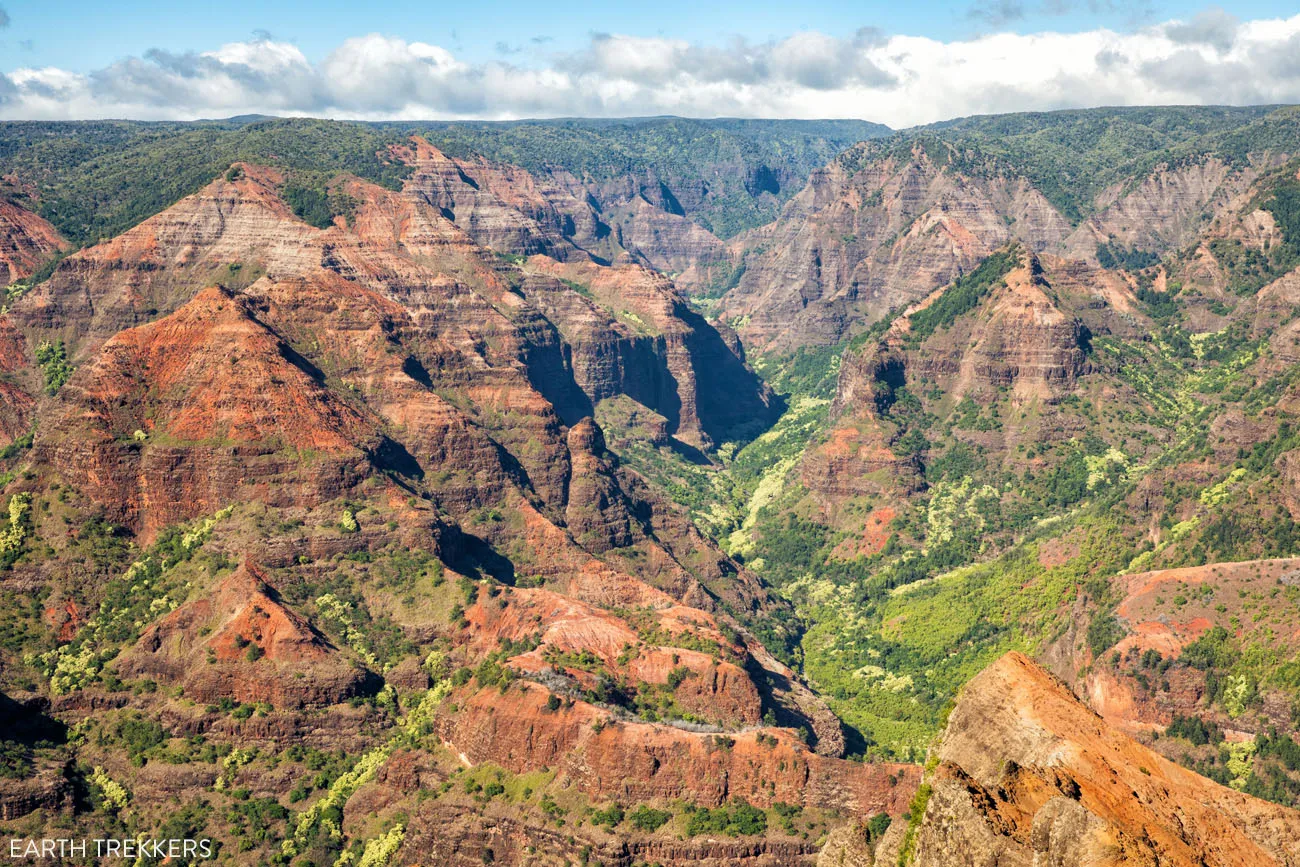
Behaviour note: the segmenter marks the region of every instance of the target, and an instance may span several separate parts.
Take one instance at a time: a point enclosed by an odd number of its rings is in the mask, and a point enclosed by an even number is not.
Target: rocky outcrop
[[[881,424],[879,420],[868,416],[860,419],[846,419],[831,430],[825,440],[809,447],[800,462],[800,476],[804,484],[819,496],[831,502],[858,496],[903,496],[923,489],[924,481],[921,463],[915,455],[899,454],[891,445],[896,432]]]
[[[332,705],[353,696],[374,693],[380,678],[353,664],[303,617],[285,606],[258,567],[247,562],[226,578],[212,594],[184,604],[150,627],[116,665],[124,676],[149,677],[182,687],[185,696],[199,703],[213,703],[224,698],[247,703],[267,702],[277,707],[299,708]]]
[[[1214,216],[1235,205],[1257,176],[1256,170],[1237,171],[1216,157],[1176,165],[1160,164],[1138,182],[1106,189],[1093,204],[1097,212],[1074,228],[1029,181],[996,162],[969,167],[970,156],[936,141],[929,146],[917,143],[908,154],[864,142],[810,177],[808,186],[787,204],[779,221],[735,239],[730,248],[733,258],[744,263],[744,275],[723,300],[721,310],[753,348],[787,352],[804,344],[830,345],[892,311],[902,309],[969,270],[995,248],[1014,240],[1036,253],[1096,265],[1099,245],[1110,245],[1118,256],[1135,251],[1158,256],[1194,243]],[[1276,239],[1268,213],[1257,210],[1258,219],[1245,221],[1237,234],[1255,250]]]
[[[965,686],[937,751],[938,765],[926,780],[931,792],[915,838],[915,865],[987,864],[992,865],[1065,864],[1294,865],[1300,833],[1300,814],[1218,785],[1174,764],[1113,729],[1075,697],[1066,686],[1019,653],[1009,653]]]
[[[1011,407],[1038,406],[1037,418],[1050,413],[1060,398],[1075,391],[1081,378],[1093,371],[1088,355],[1090,331],[1079,316],[1062,308],[1061,296],[1052,289],[1037,255],[1017,247],[1018,262],[995,279],[964,313],[922,335],[914,333],[912,320],[960,284],[940,288],[899,314],[880,338],[846,350],[841,359],[828,434],[805,451],[800,467],[802,482],[826,505],[857,497],[900,499],[924,489],[923,455],[905,452],[899,443],[904,432],[893,411],[899,391],[905,387],[927,409],[939,402],[928,395],[940,395],[946,412],[966,397],[981,407],[1002,403]],[[979,441],[980,447],[994,454],[1011,450],[1012,444],[1052,437],[1053,427],[1045,423],[1036,428],[1011,424]]]
[[[977,397],[999,389],[1009,389],[1018,400],[1047,399],[1070,391],[1079,377],[1088,371],[1085,349],[1089,331],[1077,317],[1062,311],[1047,293],[1051,290],[1036,256],[1025,255],[1021,265],[1007,273],[989,295],[987,303],[977,312],[922,343],[915,351],[909,353],[908,371],[912,375],[952,384],[946,393],[957,400],[973,392]]]
[[[688,289],[693,287],[706,288],[712,277],[714,267],[729,260],[725,244],[711,232],[686,217],[651,203],[643,194],[634,195],[620,206],[606,207],[602,212],[611,223],[619,246],[635,261],[642,262],[662,272],[675,275],[676,281]]]
[[[40,430],[35,453],[73,482],[86,484],[117,520],[138,527],[148,537],[164,526],[212,512],[237,501],[260,500],[277,505],[312,505],[339,496],[367,473],[367,459],[360,443],[378,440],[366,418],[323,385],[320,375],[256,317],[247,300],[211,287],[170,317],[115,335],[65,389],[58,416]]]
[[[528,264],[533,269],[585,288],[599,313],[595,318],[572,291],[557,292],[555,287],[538,286],[537,301],[571,346],[575,379],[594,404],[616,395],[625,395],[666,417],[672,434],[691,446],[705,448],[758,431],[776,418],[775,396],[744,363],[743,351],[728,343],[725,335],[695,312],[667,279],[640,266],[599,267],[588,263],[555,263],[539,257]],[[602,329],[599,320],[611,316],[613,327]]]
[[[784,728],[714,734],[615,718],[608,711],[580,701],[548,710],[548,690],[534,683],[515,682],[504,700],[497,689],[453,694],[457,712],[438,717],[438,733],[471,763],[491,761],[515,772],[544,765],[557,769],[582,791],[594,797],[631,803],[685,799],[714,807],[739,796],[760,807],[780,801],[812,807],[849,810],[861,815],[896,814],[910,801],[920,770],[914,765],[860,763],[817,755]]]
[[[30,340],[64,340],[82,370],[60,397],[56,423],[43,430],[43,448],[74,481],[84,481],[131,525],[153,530],[240,499],[309,505],[347,490],[373,466],[417,477],[430,465],[459,470],[439,484],[438,500],[463,513],[523,489],[560,521],[571,473],[563,426],[578,423],[602,398],[628,392],[672,418],[676,434],[685,442],[705,447],[769,413],[773,398],[744,363],[738,347],[693,312],[668,281],[640,268],[574,263],[598,303],[552,274],[571,273],[539,256],[524,272],[485,250],[429,201],[429,173],[450,172],[445,160],[426,153],[402,194],[344,178],[337,189],[356,203],[349,217],[323,232],[298,221],[278,197],[278,173],[246,165],[118,238],[74,255],[16,305],[11,318]],[[517,214],[523,205],[502,187],[495,206]],[[294,470],[284,458],[292,449],[320,458]],[[163,344],[182,339],[189,354],[164,357]],[[310,424],[275,429],[275,417],[304,417]],[[259,466],[252,475],[232,472],[238,460]],[[527,186],[526,179],[506,174],[493,183]],[[221,327],[204,327],[201,320],[217,311]],[[232,365],[217,358],[234,352],[245,360]],[[245,389],[238,398],[220,394],[232,387]]]
[[[683,274],[691,286],[707,279],[708,268],[728,258],[722,241],[683,213],[674,196],[658,183],[594,186],[557,167],[534,174],[517,167],[476,158],[450,158],[421,138],[413,138],[408,145],[392,149],[393,155],[415,169],[406,186],[481,244],[501,252],[517,255],[541,254],[564,261],[639,263],[667,273]]]
[[[520,255],[543,254],[561,258],[578,252],[569,239],[576,235],[581,224],[586,237],[595,233],[596,218],[590,208],[562,191],[552,187],[544,191],[530,174],[513,166],[491,164],[482,160],[464,161],[451,159],[422,139],[415,138],[408,146],[393,149],[394,155],[414,169],[405,189],[438,210],[447,220],[455,223],[479,244],[502,252]],[[547,194],[563,197],[568,213],[563,213],[549,200]]]
[[[36,272],[42,265],[66,247],[66,243],[55,228],[46,220],[0,196],[0,288],[20,281]],[[4,299],[0,296],[0,306],[4,306]]]
[[[670,695],[674,705],[694,717],[733,729],[757,725],[763,716],[762,697],[746,668],[758,667],[743,644],[736,644],[722,634],[712,615],[674,603],[671,597],[646,588],[634,622],[585,602],[544,589],[518,589],[502,598],[479,603],[465,613],[485,653],[506,639],[519,644],[536,643],[538,647],[510,658],[511,667],[553,684],[568,682],[575,692],[596,687],[601,677],[610,678],[633,691],[659,689]]]
[[[30,429],[30,416],[36,402],[24,385],[20,374],[27,366],[26,342],[22,334],[15,329],[9,317],[0,315],[0,447],[7,445]]]
[[[236,286],[267,270],[273,276],[320,264],[320,252],[303,242],[317,232],[296,218],[275,192],[283,177],[276,171],[248,166],[237,180],[219,180],[112,240],[82,250],[62,261],[49,280],[34,288],[11,312],[20,327],[39,330],[46,336],[66,339],[72,349],[84,343],[91,349],[117,332],[174,312],[204,287],[217,283]]]
[[[73,797],[73,786],[61,768],[46,766],[30,777],[20,780],[6,779],[0,787],[0,821],[10,822],[38,811],[55,814],[71,805]]]

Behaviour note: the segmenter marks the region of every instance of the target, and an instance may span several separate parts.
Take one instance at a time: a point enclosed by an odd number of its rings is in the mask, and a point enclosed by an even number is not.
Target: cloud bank
[[[864,29],[845,39],[804,31],[778,41],[755,43],[738,39],[719,45],[612,34],[593,34],[581,51],[549,54],[533,65],[511,62],[512,51],[490,62],[467,63],[444,47],[375,33],[348,39],[316,64],[294,45],[265,36],[199,53],[174,53],[159,48],[84,74],[55,68],[15,68],[0,73],[0,118],[9,119],[188,119],[258,113],[365,119],[408,119],[647,115],[865,118],[900,127],[971,114],[1124,104],[1244,104],[1300,102],[1300,17],[1244,22],[1217,8],[1189,20],[1171,21],[1126,33],[1102,29],[1076,33],[994,34],[949,43]],[[1012,13],[1018,3],[991,6]]]

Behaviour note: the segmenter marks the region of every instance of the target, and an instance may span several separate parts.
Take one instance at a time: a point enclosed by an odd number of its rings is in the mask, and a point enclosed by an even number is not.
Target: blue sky
[[[133,116],[186,118],[254,112],[352,117],[507,117],[573,114],[646,114],[863,117],[899,126],[977,112],[1150,102],[1292,102],[1300,100],[1300,2],[1238,1],[1225,8],[1173,0],[929,0],[884,3],[822,2],[745,3],[671,0],[631,3],[554,0],[550,3],[324,2],[60,2],[56,0],[0,0],[0,118]]]
[[[359,2],[348,0],[269,2],[149,2],[122,0],[113,3],[48,0],[5,0],[11,24],[1,35],[12,62],[84,72],[154,48],[202,51],[219,44],[249,39],[259,31],[296,44],[310,60],[318,60],[347,38],[375,31],[445,46],[466,59],[484,61],[501,55],[501,48],[536,60],[550,51],[578,49],[591,32],[677,37],[696,42],[719,43],[736,34],[758,43],[807,29],[841,37],[870,26],[889,34],[925,36],[946,41],[999,30],[1029,33],[1045,30],[1072,32],[1100,27],[1122,30],[1171,18],[1191,18],[1209,4],[1191,2],[1107,3],[1067,0],[1061,2],[913,0],[885,3],[839,2],[707,2],[675,0],[613,4],[607,0],[554,0],[550,2]],[[1239,19],[1289,17],[1300,11],[1300,3],[1254,0],[1227,4]]]

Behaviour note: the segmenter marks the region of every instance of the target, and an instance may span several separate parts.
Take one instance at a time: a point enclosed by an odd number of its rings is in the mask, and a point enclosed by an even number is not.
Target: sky
[[[972,114],[1130,104],[1227,104],[1300,103],[1300,1],[1252,0],[1223,7],[1179,0],[961,0],[755,2],[658,0],[630,3],[553,0],[547,3],[318,0],[87,3],[67,0],[0,0],[0,119],[196,119],[255,113],[367,119],[512,118],[570,116],[636,116],[862,118],[898,128]]]

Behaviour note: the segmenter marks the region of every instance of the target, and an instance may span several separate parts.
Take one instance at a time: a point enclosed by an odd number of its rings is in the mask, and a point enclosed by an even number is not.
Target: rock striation
[[[936,753],[938,764],[926,783],[932,789],[916,835],[915,865],[986,864],[995,865],[1050,864],[1290,865],[1297,863],[1300,813],[1223,787],[1178,766],[1116,731],[1075,697],[1065,685],[1018,652],[1001,658],[965,686]]]
[[[354,696],[373,694],[381,683],[378,677],[352,663],[303,617],[287,607],[256,565],[246,562],[222,582],[213,594],[186,603],[151,626],[117,664],[122,676],[149,677],[182,688],[184,696],[200,703],[215,703],[223,698],[246,703],[264,702],[282,708],[314,708],[338,703]]]
[[[30,276],[55,255],[66,248],[66,243],[55,228],[46,220],[0,196],[0,288],[18,282]]]

